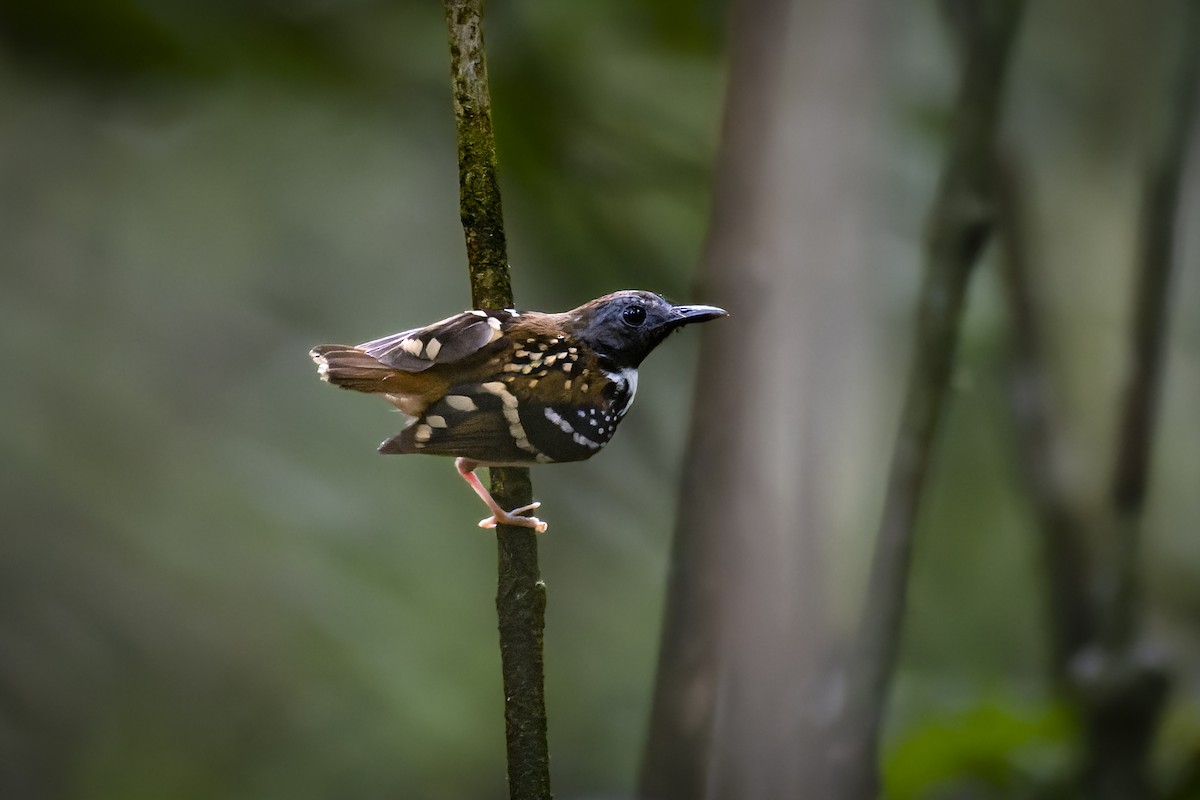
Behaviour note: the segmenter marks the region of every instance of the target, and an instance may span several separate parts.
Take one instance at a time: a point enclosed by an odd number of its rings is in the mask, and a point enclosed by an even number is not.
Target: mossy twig
[[[482,0],[445,0],[457,134],[461,217],[467,249],[473,307],[497,309],[514,306],[503,225],[482,26]],[[546,594],[539,570],[536,535],[530,528],[503,526],[498,528],[498,586],[496,602],[498,616],[504,692],[509,793],[512,800],[547,800],[551,797],[544,690],[543,641]],[[490,472],[492,494],[502,507],[513,508],[531,503],[532,491],[528,468],[492,468]]]

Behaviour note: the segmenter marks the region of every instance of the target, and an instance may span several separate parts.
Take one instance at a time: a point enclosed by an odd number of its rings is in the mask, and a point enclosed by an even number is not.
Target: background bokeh
[[[306,351],[318,342],[359,342],[461,311],[468,299],[442,4],[372,0],[196,4],[182,0],[10,0],[0,7],[0,334],[6,356],[0,401],[0,798],[503,798],[503,722],[494,608],[495,542],[474,526],[483,509],[446,460],[380,458],[373,449],[403,422],[378,400],[334,391],[317,381]],[[486,30],[514,288],[520,307],[561,310],[617,288],[639,287],[693,300],[692,273],[704,247],[725,85],[728,8],[721,1],[514,2],[489,4]],[[922,527],[900,678],[889,729],[888,785],[894,798],[933,797],[948,778],[980,764],[993,796],[1014,796],[1070,759],[1071,723],[1048,689],[1039,554],[1014,466],[999,374],[1006,340],[997,278],[985,270],[973,288],[959,371]],[[698,340],[675,336],[645,364],[636,409],[599,459],[533,471],[550,532],[540,542],[547,596],[547,699],[556,797],[624,797],[633,789],[647,718]],[[1121,67],[1148,62],[1171,4],[1059,1],[1040,5],[1020,50],[1012,112],[1014,137],[1038,142],[1047,300],[1072,428],[1086,441],[1077,470],[1106,459],[1111,412],[1127,318],[1133,186],[1151,75]],[[866,341],[876,389],[833,423],[859,432],[861,473],[846,481],[828,540],[832,616],[852,625],[876,519],[920,267],[921,223],[940,165],[955,64],[931,4],[911,3],[879,12],[880,107],[870,172],[876,226],[864,248],[862,303],[873,311]],[[1200,538],[1200,441],[1193,418],[1200,401],[1200,296],[1195,225],[1184,225],[1158,458],[1155,463],[1146,555],[1151,621],[1177,668],[1176,696],[1157,751],[1164,771],[1200,751]]]

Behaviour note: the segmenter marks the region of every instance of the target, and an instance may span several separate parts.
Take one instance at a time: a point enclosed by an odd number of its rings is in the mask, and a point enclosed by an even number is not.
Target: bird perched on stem
[[[475,468],[578,461],[591,457],[608,442],[633,401],[638,383],[638,366],[674,330],[727,315],[723,309],[704,305],[673,305],[654,293],[629,290],[606,295],[565,313],[475,309],[420,328],[408,330],[356,346],[324,344],[309,352],[322,379],[338,387],[381,395],[413,420],[398,434],[381,443],[379,451],[386,454],[421,453],[456,457],[455,467],[493,514],[479,526],[516,525],[545,531],[546,523],[525,514],[540,506],[538,502],[510,511],[501,509],[475,474]]]

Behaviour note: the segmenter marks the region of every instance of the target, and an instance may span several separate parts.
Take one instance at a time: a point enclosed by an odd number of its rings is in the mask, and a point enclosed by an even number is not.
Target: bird
[[[594,299],[572,310],[558,313],[496,309],[471,309],[426,326],[397,333],[354,346],[325,343],[309,351],[321,379],[339,388],[380,395],[411,419],[405,428],[377,447],[382,454],[428,454],[454,457],[456,469],[492,513],[479,526],[516,525],[544,533],[548,524],[527,514],[541,505],[537,502],[508,511],[499,506],[474,472],[479,466],[496,467],[582,461],[596,454],[608,443],[636,397],[639,365],[669,335],[682,327],[727,316],[726,310],[710,305],[674,305],[657,293],[625,289]]]

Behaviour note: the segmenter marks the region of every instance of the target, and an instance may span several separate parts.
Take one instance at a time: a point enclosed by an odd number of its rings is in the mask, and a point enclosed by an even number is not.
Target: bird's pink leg
[[[498,524],[528,527],[539,533],[545,532],[548,527],[546,523],[532,516],[519,516],[525,512],[540,508],[540,501],[508,511],[500,508],[473,470],[479,466],[478,462],[459,457],[455,461],[455,468],[494,515],[479,522],[479,526],[485,528],[495,528]]]

